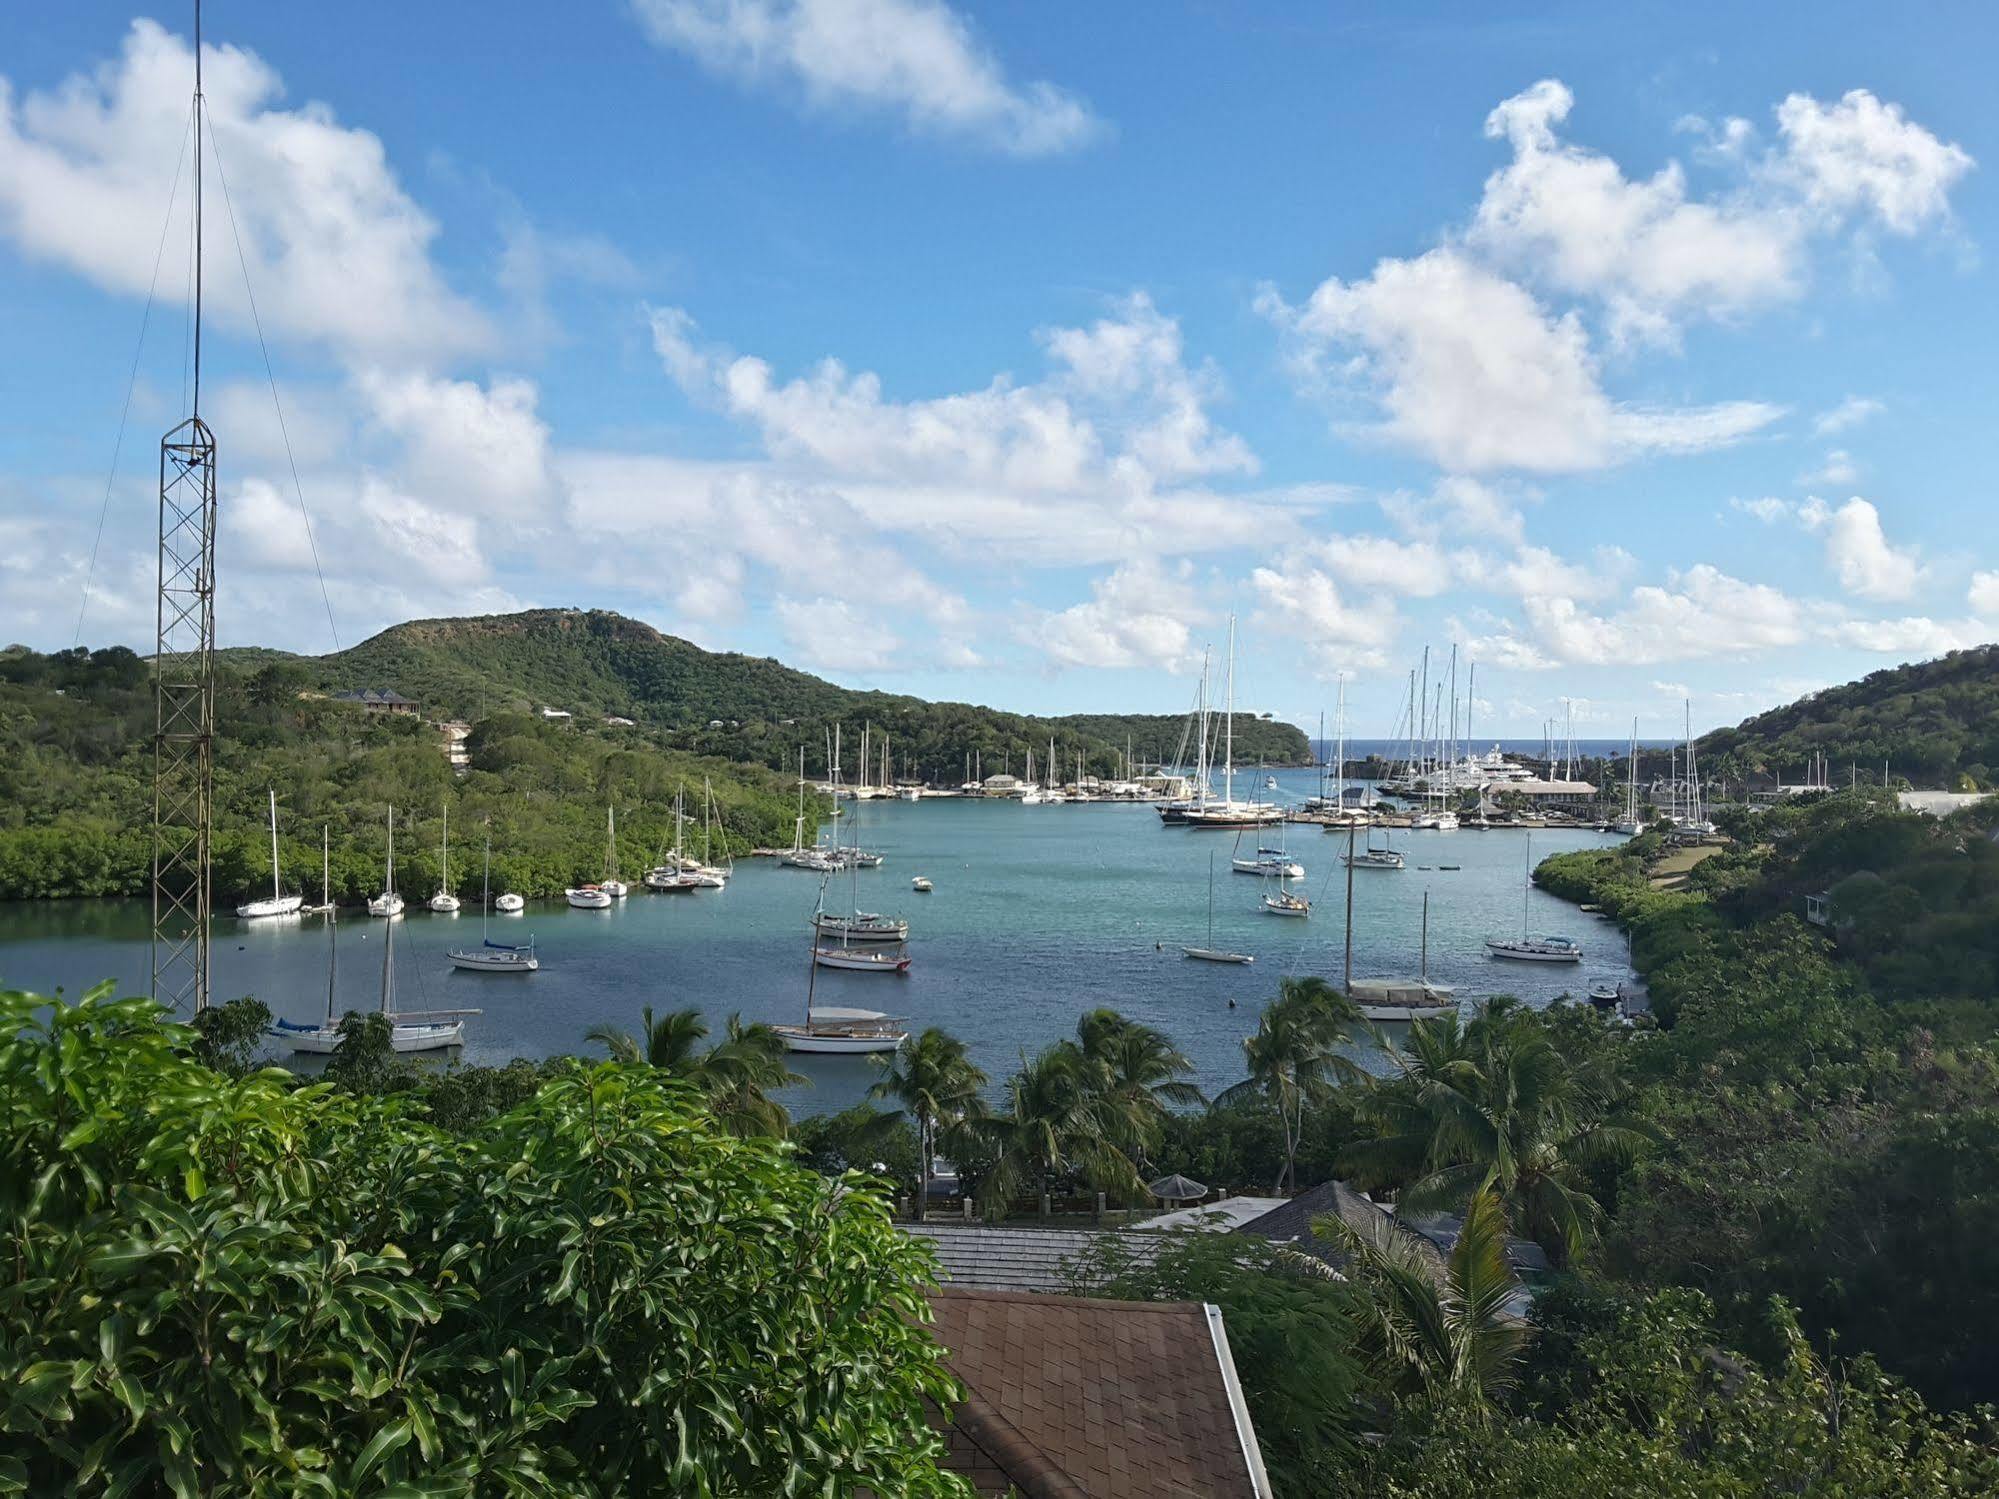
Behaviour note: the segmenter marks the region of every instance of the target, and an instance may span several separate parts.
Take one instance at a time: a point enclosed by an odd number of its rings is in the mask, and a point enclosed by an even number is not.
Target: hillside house
[[[417,700],[408,698],[393,690],[365,689],[332,694],[333,701],[360,705],[367,712],[401,716],[420,716],[421,703]]]

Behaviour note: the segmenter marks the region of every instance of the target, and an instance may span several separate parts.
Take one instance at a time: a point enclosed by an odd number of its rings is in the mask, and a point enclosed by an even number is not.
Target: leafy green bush
[[[107,984],[74,1005],[20,992],[0,994],[0,1105],[6,1110],[0,1212],[8,1275],[0,1299],[0,1487],[27,1492],[597,1495],[667,1488],[683,1494],[963,1494],[924,1419],[925,1399],[949,1399],[953,1387],[921,1325],[929,1253],[893,1228],[879,1192],[856,1178],[831,1183],[791,1165],[780,1145],[721,1135],[681,1088],[641,1065],[566,1066],[511,1110],[458,1137],[431,1127],[397,1099],[360,1097],[267,1070],[229,1079],[194,1060],[192,1032],[166,1023],[150,1000],[114,1000]]]

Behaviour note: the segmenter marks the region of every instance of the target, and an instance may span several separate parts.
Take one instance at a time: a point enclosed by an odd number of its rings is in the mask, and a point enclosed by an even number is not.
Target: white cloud
[[[1029,635],[1057,664],[1093,668],[1164,668],[1170,671],[1186,670],[1191,660],[1192,626],[1208,617],[1193,584],[1192,566],[1184,562],[1170,568],[1148,559],[1119,567],[1091,585],[1091,599],[1040,619]]]
[[[1882,402],[1871,397],[1848,396],[1837,405],[1819,414],[1813,422],[1814,434],[1820,436],[1832,436],[1868,421],[1885,409]]]
[[[408,481],[429,495],[519,521],[537,517],[552,492],[548,426],[537,414],[538,392],[533,382],[517,378],[494,378],[487,383],[367,369],[354,381],[374,421],[404,443]]]
[[[1854,483],[1860,478],[1860,470],[1849,452],[1843,449],[1832,449],[1826,453],[1818,468],[1801,476],[1799,482],[1806,485],[1846,486]]]
[[[1747,500],[1733,497],[1728,502],[1730,507],[1768,524],[1790,517],[1795,511],[1794,505],[1786,500],[1774,497],[1761,497]]]
[[[1775,588],[1736,579],[1705,563],[1669,575],[1667,586],[1645,585],[1632,589],[1623,607],[1610,614],[1592,614],[1569,596],[1531,596],[1523,600],[1525,629],[1511,629],[1476,643],[1478,657],[1516,665],[1553,664],[1621,667],[1731,655],[1795,645],[1807,638],[1809,621],[1804,607]],[[1509,644],[1515,659],[1504,660]]]
[[[1336,580],[1322,569],[1288,557],[1277,565],[1254,568],[1250,581],[1261,601],[1255,621],[1259,628],[1292,640],[1320,677],[1383,666],[1400,619],[1387,601],[1376,598],[1353,604],[1345,598]]]
[[[1692,310],[1724,317],[1794,293],[1798,284],[1795,229],[1786,219],[1742,198],[1705,202],[1690,199],[1684,170],[1675,161],[1645,181],[1631,181],[1611,158],[1562,142],[1555,133],[1574,105],[1571,91],[1551,78],[1498,105],[1487,118],[1486,134],[1510,142],[1515,158],[1488,179],[1467,237],[1473,247],[1566,291],[1600,298],[1608,308],[1613,333],[1619,340],[1675,338],[1674,319]]]
[[[941,0],[633,0],[636,13],[653,41],[693,57],[712,71],[754,81],[775,80],[801,89],[811,104],[835,112],[854,107],[898,112],[920,131],[969,139],[1027,157],[1069,150],[1089,141],[1102,128],[1083,101],[1048,82],[1014,85],[962,18]]]
[[[1434,540],[1443,537],[1491,537],[1517,545],[1524,541],[1524,518],[1517,500],[1507,492],[1488,483],[1462,475],[1448,475],[1440,478],[1427,495],[1395,494],[1381,498],[1380,508],[1398,527],[1409,534]]]
[[[789,659],[808,667],[830,671],[883,671],[896,667],[901,641],[875,617],[847,601],[827,598],[801,600],[779,595],[772,606],[789,649]]]
[[[1837,622],[1829,633],[1841,644],[1873,652],[1919,658],[1932,657],[1982,644],[1990,638],[1990,629],[1976,620],[1940,621],[1921,616],[1876,620],[1854,619]]]
[[[1906,118],[1900,105],[1884,102],[1867,90],[1855,88],[1830,105],[1803,94],[1791,94],[1776,109],[1785,152],[1778,169],[1799,188],[1810,208],[1832,219],[1858,215],[1872,218],[1895,234],[1907,235],[1949,216],[1949,192],[1975,163],[1968,153]]]
[[[1387,418],[1375,431],[1457,473],[1510,469],[1564,473],[1599,468],[1648,452],[1683,453],[1727,445],[1759,429],[1780,414],[1776,407],[1745,401],[1696,408],[1652,409],[1617,405],[1603,391],[1583,323],[1575,313],[1552,316],[1523,288],[1448,247],[1408,260],[1384,259],[1364,281],[1326,280],[1295,310],[1267,291],[1259,306],[1292,337],[1308,367],[1377,397]]]
[[[373,133],[342,126],[324,104],[286,110],[273,107],[283,88],[276,73],[246,49],[223,46],[204,49],[205,89],[213,137],[228,195],[266,332],[327,343],[349,353],[436,358],[483,347],[493,336],[482,314],[450,290],[428,255],[437,227],[404,192]],[[134,21],[120,59],[48,93],[28,93],[17,104],[0,82],[0,230],[28,256],[64,266],[115,292],[143,297],[152,283],[157,236],[133,228],[160,223],[163,192],[187,135],[192,58],[188,45],[150,20]],[[208,311],[241,330],[252,322],[225,211],[211,204]],[[158,281],[164,289],[186,284],[188,172],[184,169],[178,220],[184,232],[168,235]]]
[[[1968,590],[1967,599],[1973,613],[1983,620],[1999,622],[1999,570],[1974,572]]]
[[[1892,546],[1886,538],[1876,507],[1862,498],[1854,497],[1836,509],[1814,496],[1798,508],[1799,519],[1809,529],[1823,534],[1827,560],[1844,588],[1863,599],[1897,601],[1910,597],[1924,578],[1924,571],[1912,552]]]

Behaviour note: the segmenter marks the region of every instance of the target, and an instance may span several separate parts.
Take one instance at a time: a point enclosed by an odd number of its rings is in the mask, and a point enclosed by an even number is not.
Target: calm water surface
[[[995,1079],[1072,1027],[1081,1012],[1102,1004],[1169,1031],[1196,1062],[1199,1084],[1212,1091],[1240,1077],[1240,1047],[1281,975],[1342,974],[1345,836],[1293,825],[1284,836],[1316,909],[1303,921],[1262,914],[1259,880],[1230,872],[1234,834],[1165,828],[1148,805],[1051,805],[942,799],[864,804],[857,810],[861,842],[888,855],[882,868],[833,877],[827,905],[898,913],[912,920],[912,971],[904,977],[819,971],[815,1002],[874,1007],[959,1034]],[[449,967],[446,949],[480,941],[477,911],[441,917],[419,909],[420,891],[395,935],[397,1001],[402,1008],[479,1007],[462,1059],[483,1064],[583,1049],[585,1029],[602,1021],[636,1030],[641,1009],[702,1008],[717,1029],[731,1011],[752,1020],[797,1021],[803,1012],[815,874],[744,859],[726,891],[664,896],[638,890],[612,911],[582,911],[545,901],[491,923],[497,940],[535,938],[543,969],[529,976],[469,974]],[[1355,874],[1355,977],[1416,973],[1423,892],[1430,892],[1429,974],[1469,1000],[1502,991],[1538,1006],[1629,970],[1618,930],[1538,890],[1525,893],[1526,927],[1576,937],[1587,955],[1580,966],[1501,963],[1484,955],[1484,936],[1521,932],[1529,840],[1523,831],[1392,832],[1409,868]],[[139,901],[0,904],[0,985],[75,993],[106,977],[140,993],[148,983],[147,908]],[[307,1021],[325,1013],[328,942],[320,920],[246,923],[224,916],[215,929],[213,992],[218,999],[253,993],[284,1015]],[[339,1007],[368,1009],[378,1003],[383,924],[345,911],[337,929]],[[800,1113],[839,1108],[858,1100],[874,1074],[866,1059],[793,1058],[814,1085],[786,1101]],[[1207,945],[1211,854],[1215,945],[1256,955],[1253,967],[1186,961],[1181,944]],[[1618,841],[1589,831],[1539,829],[1532,836],[1532,857]],[[1316,791],[1315,771],[1276,772],[1283,801]],[[934,894],[911,892],[914,875],[934,880]]]

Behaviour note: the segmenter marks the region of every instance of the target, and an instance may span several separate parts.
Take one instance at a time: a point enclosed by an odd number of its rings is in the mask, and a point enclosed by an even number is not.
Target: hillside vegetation
[[[1183,716],[1097,714],[1047,719],[961,703],[934,703],[910,696],[845,689],[767,658],[710,652],[613,612],[545,609],[510,615],[418,621],[396,626],[337,655],[299,660],[315,684],[331,691],[389,687],[423,701],[430,716],[472,720],[497,712],[559,708],[584,716],[621,715],[670,733],[675,747],[781,768],[794,767],[802,745],[815,772],[823,773],[825,730],[844,722],[843,754],[850,776],[857,764],[859,728],[867,721],[888,733],[894,772],[945,785],[963,780],[968,757],[976,755],[989,775],[1006,766],[1019,773],[1030,750],[1042,761],[1052,736],[1061,770],[1071,775],[1079,752],[1092,773],[1113,774],[1128,744],[1140,759],[1170,759],[1181,739]],[[1236,752],[1241,764],[1302,765],[1311,761],[1304,733],[1287,724],[1241,716],[1236,724]]]
[[[1816,753],[1828,757],[1836,778],[1856,764],[1863,778],[1883,767],[1919,786],[1974,790],[1991,787],[1999,776],[1999,645],[1990,645],[1873,673],[1858,681],[1827,689],[1703,737],[1699,746],[1710,771],[1735,775],[1762,770],[1794,779]]]
[[[333,895],[353,900],[381,889],[389,808],[396,808],[398,884],[406,896],[425,899],[440,883],[440,820],[448,806],[452,831],[451,884],[460,895],[478,896],[483,838],[491,830],[495,887],[545,895],[605,872],[607,807],[617,807],[624,872],[642,869],[669,839],[673,796],[684,785],[697,818],[703,782],[712,784],[730,846],[737,851],[792,839],[795,785],[773,771],[694,755],[653,741],[640,731],[603,732],[565,728],[526,714],[498,713],[479,719],[468,742],[473,767],[454,776],[437,729],[407,717],[387,718],[319,696],[299,696],[300,667],[276,661],[252,672],[219,669],[214,808],[214,891],[221,907],[268,888],[267,792],[277,793],[286,889],[319,892],[322,828],[330,829]],[[132,895],[147,889],[151,857],[153,697],[148,664],[126,649],[44,655],[19,650],[0,654],[0,898]],[[807,811],[815,818],[825,809],[816,796]]]

